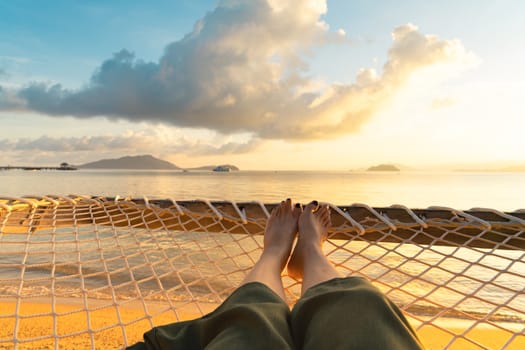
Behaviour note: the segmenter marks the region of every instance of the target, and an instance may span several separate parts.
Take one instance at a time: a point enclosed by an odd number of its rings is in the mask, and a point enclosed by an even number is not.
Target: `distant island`
[[[370,167],[366,170],[369,171],[400,171],[400,169],[394,165],[390,164],[379,164],[381,165],[373,166]]]
[[[181,170],[183,169],[170,162],[159,159],[149,155],[140,155],[138,156],[127,156],[116,159],[104,159],[97,161],[88,163],[78,166],[80,169],[130,169],[145,170],[149,169],[160,170]]]
[[[239,171],[238,167],[230,164],[214,165],[210,165],[192,168],[182,168],[168,161],[162,160],[150,155],[140,155],[138,156],[127,156],[115,159],[104,159],[88,163],[78,166],[78,168],[85,169],[117,169],[140,170],[182,170],[186,171],[190,170],[201,171],[212,171],[218,168],[225,169],[230,169],[226,171]]]
[[[240,170],[237,166],[229,164],[223,164],[221,165],[212,165],[197,167],[193,168],[189,168],[186,170],[206,171],[218,171],[215,169],[228,169],[231,171],[238,171]]]

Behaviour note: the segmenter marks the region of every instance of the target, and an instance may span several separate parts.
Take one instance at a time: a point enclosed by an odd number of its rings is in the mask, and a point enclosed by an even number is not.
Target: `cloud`
[[[3,109],[13,111],[23,110],[27,110],[26,106],[26,102],[23,98],[19,97],[15,90],[6,88],[0,85],[0,111]]]
[[[98,151],[110,149],[114,150],[116,149],[121,150],[139,148],[149,145],[148,141],[140,137],[135,135],[131,136],[118,137],[110,136],[96,136],[74,137],[64,137],[60,138],[45,136],[34,139],[20,139],[13,141],[3,140],[3,145],[7,148],[16,151],[35,151],[58,152]]]
[[[189,156],[198,156],[221,155],[241,154],[248,153],[255,150],[263,143],[260,139],[253,138],[245,142],[227,142],[218,146],[206,143],[202,143],[201,141],[192,141],[185,139],[179,139],[176,144],[169,147],[169,151],[175,153],[183,153]]]
[[[181,137],[175,140],[165,140],[156,133],[152,132],[129,132],[122,135],[85,136],[81,137],[55,137],[43,136],[31,139],[25,138],[13,140],[9,139],[0,139],[0,152],[45,152],[62,153],[85,152],[91,153],[95,152],[99,153],[110,152],[135,153],[139,151],[143,153],[157,153],[157,152],[192,155],[218,155],[246,153],[256,149],[260,145],[261,141],[257,139],[251,139],[246,142],[235,142],[229,141],[213,144],[195,140],[191,141]]]
[[[321,20],[327,9],[326,0],[225,0],[194,25],[194,29],[182,39],[167,46],[163,55],[158,62],[145,62],[138,59],[129,51],[122,50],[101,64],[85,87],[79,90],[70,90],[59,84],[34,83],[18,90],[0,90],[0,109],[29,110],[53,116],[71,116],[86,118],[97,116],[134,121],[146,121],[191,128],[205,128],[226,134],[249,132],[256,138],[277,139],[322,139],[355,132],[398,91],[405,81],[417,70],[438,65],[467,65],[473,56],[456,40],[442,40],[435,36],[421,34],[415,25],[408,24],[396,28],[392,34],[393,42],[382,72],[378,73],[370,69],[362,69],[352,84],[334,84],[321,91],[309,89],[314,83],[308,76],[308,66],[302,57],[314,47],[344,36],[341,31],[330,32],[328,24]]]

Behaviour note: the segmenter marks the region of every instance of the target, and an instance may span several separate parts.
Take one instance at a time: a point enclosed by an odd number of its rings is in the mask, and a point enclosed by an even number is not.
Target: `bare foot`
[[[281,272],[284,268],[289,258],[293,243],[298,230],[298,220],[302,210],[299,204],[294,207],[293,208],[291,199],[287,199],[286,201],[282,201],[278,206],[274,208],[267,222],[264,237],[264,245],[263,254],[270,254],[277,258],[281,263]]]
[[[288,275],[298,280],[302,280],[304,265],[304,259],[306,259],[309,251],[321,251],[323,244],[327,237],[328,229],[331,225],[330,212],[328,206],[318,206],[318,202],[314,201],[306,206],[299,218],[298,224],[299,236],[297,244],[294,250],[287,267]]]

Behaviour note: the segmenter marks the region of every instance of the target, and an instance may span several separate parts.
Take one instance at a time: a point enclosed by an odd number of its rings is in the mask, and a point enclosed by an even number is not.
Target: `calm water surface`
[[[60,195],[75,194],[164,198],[170,197],[179,200],[207,198],[214,200],[222,200],[275,202],[288,197],[304,202],[316,199],[342,205],[360,202],[375,206],[386,206],[397,203],[416,208],[438,205],[467,209],[474,207],[488,207],[508,211],[525,208],[525,173],[439,173],[417,172],[385,173],[355,172],[300,172],[244,171],[228,173],[165,171],[82,170],[69,172],[53,171],[11,171],[0,171],[0,196],[12,196],[56,194]],[[514,291],[521,290],[520,281],[509,275],[500,275],[500,271],[508,269],[511,261],[522,261],[524,252],[502,252],[506,258],[494,256],[487,257],[485,263],[495,268],[479,272],[475,278],[469,278],[461,261],[478,261],[480,252],[467,248],[456,249],[442,248],[451,250],[449,269],[465,276],[451,280],[451,273],[437,269],[432,274],[426,273],[424,277],[433,284],[421,282],[410,284],[416,295],[422,295],[431,286],[446,284],[452,289],[472,293],[497,304],[502,301],[511,300],[517,310],[525,310],[525,296],[516,296]],[[420,275],[422,267],[416,263],[400,265],[400,255],[394,254],[383,258],[381,264],[370,266],[362,254],[370,254],[370,259],[384,253],[368,250],[364,253],[358,243],[351,247],[361,252],[347,263],[352,270],[357,271],[366,265],[369,277],[379,277],[393,283],[406,277],[401,270],[410,275]],[[60,268],[53,273],[68,276],[79,268],[69,264],[77,258],[66,254],[55,256],[44,242],[40,244],[31,245],[32,253],[26,262],[40,267],[26,272],[28,279],[36,278],[35,287],[28,282],[23,287],[29,290],[36,289],[50,290],[41,282],[49,280],[52,265],[41,263],[59,258]],[[18,291],[19,268],[1,270],[0,294],[10,295]],[[17,251],[17,244],[7,244],[9,239],[20,240],[17,235],[3,237],[4,263],[20,264],[25,255]],[[489,313],[493,304],[481,305],[477,298],[470,301],[462,301],[462,309]],[[432,296],[440,304],[451,305],[457,302],[460,294],[451,292]],[[105,274],[97,278],[91,278],[89,288],[97,288],[107,283]],[[94,242],[87,240],[82,251],[93,251],[93,256],[85,255],[84,259],[98,259],[98,251],[89,246]],[[74,291],[79,282],[73,277],[63,281],[63,288]],[[419,256],[426,261],[441,261],[443,256],[434,252]],[[493,281],[496,277],[499,285],[507,286],[510,291],[503,289],[491,283],[480,290],[479,281]],[[105,257],[120,256],[121,251],[113,246],[104,250]],[[116,283],[125,283],[130,274],[112,275]],[[525,273],[523,263],[515,263],[513,267],[519,275]],[[347,253],[330,257],[335,260],[348,260]],[[407,246],[405,253],[407,257],[415,254],[411,250],[420,248]],[[384,266],[390,266],[394,271],[385,276]],[[147,290],[153,292],[159,287],[153,283]],[[32,239],[49,239],[49,235],[37,236]],[[133,260],[135,255],[130,253],[131,264],[142,262]],[[118,293],[133,293],[135,289],[131,288]],[[147,247],[149,236],[144,236],[145,241],[141,243]],[[168,236],[157,237],[156,244]],[[119,266],[109,266],[110,270],[118,270]],[[188,242],[192,242],[195,237],[193,232]],[[404,303],[410,301],[400,299],[395,302]],[[122,260],[110,260],[116,265]],[[210,264],[210,276],[215,275]],[[94,271],[99,267],[86,266]],[[144,270],[145,276],[152,271]],[[453,258],[457,254],[461,259]]]
[[[15,196],[56,194],[60,195],[75,194],[112,196],[116,195],[137,197],[146,196],[153,198],[172,198],[180,200],[205,198],[215,200],[253,201],[274,202],[289,197],[304,202],[316,199],[337,204],[367,203],[372,206],[387,206],[393,204],[402,204],[414,208],[423,208],[435,205],[454,207],[460,209],[469,209],[473,207],[487,207],[508,211],[525,208],[525,173],[479,173],[445,172],[441,173],[419,172],[381,173],[357,172],[245,171],[226,173],[204,172],[105,170],[51,171],[26,171],[10,170],[0,172],[0,196]]]

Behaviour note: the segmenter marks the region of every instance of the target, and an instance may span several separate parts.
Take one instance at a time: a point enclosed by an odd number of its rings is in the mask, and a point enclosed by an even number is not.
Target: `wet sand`
[[[17,340],[19,349],[53,349],[57,336],[59,349],[79,349],[90,348],[94,342],[96,349],[121,349],[125,346],[124,338],[127,338],[129,345],[142,339],[143,333],[153,326],[199,317],[201,313],[207,313],[213,310],[218,304],[206,303],[199,303],[200,313],[197,304],[174,303],[177,314],[165,303],[148,302],[146,305],[136,301],[121,303],[117,306],[110,300],[86,300],[87,307],[90,311],[88,316],[83,299],[56,299],[54,311],[49,301],[33,298],[20,303],[18,313],[16,300],[4,299],[0,301],[0,349],[13,349],[13,336],[15,327],[17,327]],[[457,334],[461,334],[472,324],[465,320],[448,318],[442,318],[434,325],[426,325],[417,330],[421,339],[428,350],[443,349]],[[479,327],[455,338],[451,349],[480,349],[484,348],[499,349],[512,337],[513,333],[487,325]],[[525,334],[515,336],[506,349],[525,349]],[[513,329],[516,333],[524,329],[522,324],[504,324],[505,328]],[[419,321],[410,319],[411,323],[417,327]],[[480,346],[464,339],[466,337],[477,342]],[[145,308],[150,316],[145,317]],[[15,318],[16,313],[19,317]]]

